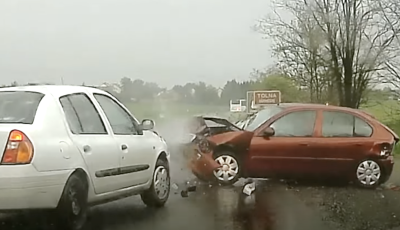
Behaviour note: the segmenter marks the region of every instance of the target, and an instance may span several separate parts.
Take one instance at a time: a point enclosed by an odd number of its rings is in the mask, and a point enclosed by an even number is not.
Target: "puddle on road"
[[[249,196],[243,193],[243,187],[244,183],[236,186],[226,187],[218,186],[210,188],[206,186],[198,186],[197,191],[193,196],[198,202],[207,203],[206,209],[214,214],[215,229],[250,230],[282,230],[291,229],[325,230],[331,229],[329,225],[323,221],[322,217],[318,211],[309,207],[296,196],[296,192],[292,190],[287,190],[285,185],[279,182],[267,181],[257,181],[256,190]]]
[[[258,189],[249,196],[242,193],[242,187],[225,187],[217,186],[209,187],[205,185],[203,186],[199,186],[198,190],[198,196],[202,196],[201,200],[208,203],[209,210],[213,210],[214,214],[215,229],[247,230],[255,230],[262,229],[264,230],[275,229],[275,220],[273,210],[270,204],[268,193],[262,191],[262,187]]]

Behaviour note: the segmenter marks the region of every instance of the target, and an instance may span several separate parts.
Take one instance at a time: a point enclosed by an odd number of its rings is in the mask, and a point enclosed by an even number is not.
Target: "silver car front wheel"
[[[169,175],[167,169],[163,166],[158,166],[155,171],[153,180],[155,192],[160,200],[164,199],[168,196],[170,188],[170,180]]]
[[[162,207],[167,201],[169,197],[170,189],[170,179],[169,164],[167,160],[162,159],[158,159],[155,168],[153,175],[151,187],[145,191],[141,195],[142,200],[147,206],[154,207]]]

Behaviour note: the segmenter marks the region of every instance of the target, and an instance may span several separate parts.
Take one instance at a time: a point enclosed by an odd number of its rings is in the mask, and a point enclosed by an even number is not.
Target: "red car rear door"
[[[374,145],[374,140],[370,138],[373,132],[372,126],[362,118],[350,113],[332,110],[326,110],[322,112],[321,127],[315,140],[315,144],[319,154],[316,158],[315,166],[319,173],[323,174],[342,175],[350,171],[354,171],[358,162],[361,161]]]

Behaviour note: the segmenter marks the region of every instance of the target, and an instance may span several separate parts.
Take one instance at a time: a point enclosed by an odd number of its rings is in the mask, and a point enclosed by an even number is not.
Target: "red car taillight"
[[[8,139],[7,144],[2,157],[1,164],[27,164],[31,163],[33,156],[33,146],[31,142],[27,136],[21,131],[17,130],[12,130],[14,131],[11,131]]]
[[[394,143],[390,144],[391,143],[383,143],[382,145],[381,143],[380,156],[385,157],[391,156],[393,152],[395,145]]]

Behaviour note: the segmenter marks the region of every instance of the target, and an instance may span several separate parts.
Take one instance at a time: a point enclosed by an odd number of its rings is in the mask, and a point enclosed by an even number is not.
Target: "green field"
[[[390,100],[386,100],[388,101],[380,102],[371,102],[367,105],[363,106],[361,109],[366,111],[374,116],[379,120],[390,127],[393,131],[400,135],[400,101]],[[398,144],[395,149],[395,153],[400,154],[400,144]]]
[[[400,123],[400,101],[390,100],[386,100],[388,101],[380,102],[370,102],[366,105],[362,106],[361,109],[364,110],[373,115],[379,120],[385,123],[393,123],[397,121],[399,121]]]

